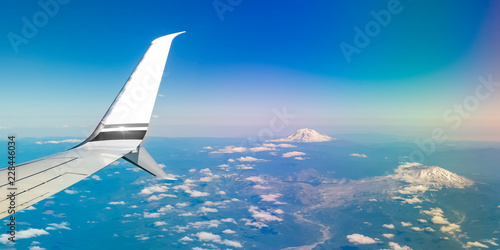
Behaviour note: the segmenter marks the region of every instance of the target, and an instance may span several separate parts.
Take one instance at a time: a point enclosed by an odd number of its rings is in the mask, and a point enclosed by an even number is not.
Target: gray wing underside
[[[15,211],[19,211],[30,206],[59,192],[91,175],[106,166],[119,159],[130,152],[118,149],[101,149],[97,150],[88,148],[77,148],[17,166],[15,172],[15,185],[11,186],[8,181],[8,168],[0,170],[0,209],[0,219],[9,215],[10,199],[6,197],[11,192],[15,191]]]

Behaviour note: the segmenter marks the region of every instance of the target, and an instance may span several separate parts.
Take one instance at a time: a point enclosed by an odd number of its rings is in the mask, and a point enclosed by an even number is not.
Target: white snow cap
[[[307,128],[303,128],[298,130],[294,133],[284,138],[273,140],[270,141],[277,142],[322,142],[336,140],[336,139],[326,135],[320,133],[312,129]]]

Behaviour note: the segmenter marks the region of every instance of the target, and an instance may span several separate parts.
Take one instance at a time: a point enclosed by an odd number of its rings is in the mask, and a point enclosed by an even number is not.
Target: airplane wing
[[[53,195],[90,176],[99,170],[121,158],[125,159],[159,178],[167,179],[167,176],[157,163],[141,145],[147,131],[166,62],[172,41],[176,36],[185,32],[180,32],[155,39],[102,119],[92,134],[80,144],[69,150],[46,157],[15,166],[15,181],[13,186],[8,183],[8,168],[0,169],[0,219],[10,215],[13,210],[17,212]],[[11,199],[15,200],[13,209]],[[9,193],[14,195],[8,198]]]

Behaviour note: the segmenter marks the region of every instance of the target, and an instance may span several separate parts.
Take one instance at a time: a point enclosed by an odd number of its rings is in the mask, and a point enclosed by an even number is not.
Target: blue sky
[[[297,115],[284,129],[276,132],[277,137],[302,127],[315,128],[327,134],[356,133],[383,133],[424,137],[435,127],[447,128],[451,137],[458,139],[499,140],[500,120],[494,115],[499,104],[498,93],[494,92],[475,109],[470,117],[464,118],[459,129],[449,129],[452,124],[441,117],[450,107],[467,99],[479,84],[478,77],[492,75],[496,80],[497,54],[498,5],[487,1],[440,1],[436,3],[417,1],[290,1],[286,3],[263,1],[221,1],[90,1],[69,1],[64,4],[58,4],[59,8],[26,44],[19,44],[17,54],[8,37],[11,32],[22,36],[23,16],[32,21],[43,8],[39,3],[4,2],[1,9],[0,69],[3,98],[0,125],[3,131],[27,137],[60,136],[74,136],[85,137],[100,119],[154,38],[179,31],[188,31],[173,42],[156,107],[151,136],[196,136],[219,137],[250,136],[267,127],[274,115],[273,108]],[[386,26],[379,24],[379,28],[359,52],[346,57],[339,46],[343,43],[355,45],[356,26],[365,31],[367,26],[377,20],[371,12],[380,13],[393,9]],[[222,14],[213,6],[215,2],[230,9]]]

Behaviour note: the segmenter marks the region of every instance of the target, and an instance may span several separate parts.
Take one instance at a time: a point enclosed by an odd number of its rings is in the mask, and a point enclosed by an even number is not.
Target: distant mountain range
[[[307,128],[303,128],[298,130],[294,133],[284,138],[272,140],[270,141],[277,142],[323,142],[336,140],[336,139],[320,133],[312,129]]]

